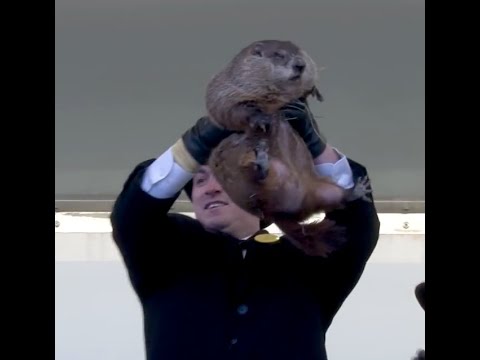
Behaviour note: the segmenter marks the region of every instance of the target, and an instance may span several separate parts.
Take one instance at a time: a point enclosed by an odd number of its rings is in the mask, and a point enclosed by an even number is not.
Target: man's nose
[[[210,196],[218,194],[221,192],[220,189],[214,188],[210,188],[212,189],[207,189],[205,192],[206,194]]]
[[[205,193],[208,195],[214,195],[219,193],[223,190],[222,189],[220,185],[216,180],[212,179],[210,179],[206,185],[205,188]]]

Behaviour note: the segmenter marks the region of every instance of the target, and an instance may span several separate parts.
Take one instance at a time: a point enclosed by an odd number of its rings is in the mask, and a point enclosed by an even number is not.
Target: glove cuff
[[[190,153],[187,149],[183,140],[184,139],[178,139],[172,147],[171,149],[175,162],[179,165],[185,170],[191,173],[195,173],[198,169],[200,165]]]
[[[212,150],[225,138],[231,134],[232,132],[215,125],[208,117],[202,117],[197,121],[195,125],[185,132],[180,139],[175,143],[173,150],[177,160],[181,162],[186,171],[196,171],[199,167],[207,162]]]

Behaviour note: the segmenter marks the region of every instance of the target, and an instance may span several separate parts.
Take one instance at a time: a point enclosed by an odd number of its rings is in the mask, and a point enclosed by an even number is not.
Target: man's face
[[[192,199],[193,209],[197,218],[203,225],[206,229],[217,231],[227,231],[238,226],[238,224],[258,224],[259,219],[253,215],[245,211],[236,205],[223,190],[221,186],[217,181],[207,166],[202,166],[193,178]]]

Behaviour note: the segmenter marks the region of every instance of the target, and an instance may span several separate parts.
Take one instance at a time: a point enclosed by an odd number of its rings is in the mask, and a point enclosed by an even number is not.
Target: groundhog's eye
[[[252,54],[256,56],[262,57],[262,44],[257,44],[252,50]]]
[[[282,52],[275,52],[274,55],[274,57],[280,60],[284,60],[286,56],[286,54]]]

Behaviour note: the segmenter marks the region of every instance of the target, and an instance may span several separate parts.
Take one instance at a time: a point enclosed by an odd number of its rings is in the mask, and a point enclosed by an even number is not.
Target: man
[[[114,239],[124,259],[132,285],[142,305],[147,359],[152,360],[221,360],[233,359],[252,360],[326,360],[325,336],[335,314],[359,280],[368,259],[376,246],[379,234],[379,223],[374,203],[358,200],[350,203],[343,209],[326,215],[346,228],[348,241],[341,249],[326,258],[307,256],[284,238],[272,243],[257,241],[256,237],[266,225],[234,204],[205,165],[212,148],[231,133],[214,125],[204,116],[161,156],[139,164],[129,176],[114,206],[111,217]],[[318,172],[332,177],[340,186],[351,187],[356,179],[367,175],[366,169],[325,143],[315,131],[304,103],[298,102],[282,109],[292,125],[307,144]],[[196,219],[168,212],[183,188],[192,199]]]

